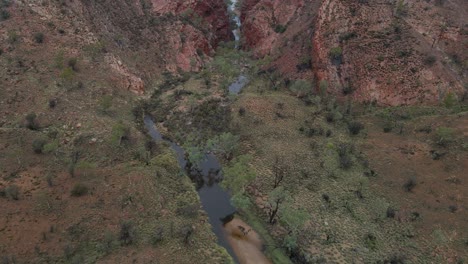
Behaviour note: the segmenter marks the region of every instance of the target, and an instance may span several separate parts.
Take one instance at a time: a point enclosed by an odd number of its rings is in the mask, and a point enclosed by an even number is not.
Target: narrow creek
[[[218,239],[218,244],[224,247],[232,257],[236,263],[253,263],[257,264],[266,263],[271,263],[262,252],[263,243],[257,233],[250,228],[245,222],[238,218],[234,218],[237,209],[232,206],[229,192],[219,185],[222,180],[222,167],[219,161],[215,155],[211,153],[206,153],[204,159],[199,165],[200,170],[196,173],[187,170],[187,162],[185,152],[183,148],[177,144],[164,138],[157,129],[151,117],[145,115],[144,120],[145,126],[153,140],[161,142],[162,141],[169,143],[173,151],[175,151],[180,168],[187,172],[192,180],[195,184],[204,210],[207,214],[213,231]],[[234,20],[238,27],[233,30],[235,38],[235,48],[238,49],[240,41],[240,30],[241,22],[236,9],[237,0],[232,0],[231,4],[229,7],[229,13],[234,14]],[[237,96],[248,83],[248,79],[244,74],[240,74],[236,80],[228,87],[229,93]],[[250,231],[246,234],[239,228],[241,226]]]
[[[218,243],[225,248],[231,256],[236,257],[227,239],[224,229],[224,224],[223,219],[227,219],[235,213],[236,209],[231,205],[230,196],[227,191],[222,188],[219,184],[222,178],[221,171],[221,165],[217,158],[213,154],[209,153],[205,155],[204,159],[199,165],[200,170],[201,173],[189,175],[192,180],[195,184],[204,210],[207,214],[214,233],[215,233],[218,239]],[[164,141],[169,143],[172,149],[176,153],[179,165],[185,172],[187,163],[184,149],[175,143],[165,139],[157,129],[152,119],[148,115],[144,119],[145,125],[151,137],[158,142]]]

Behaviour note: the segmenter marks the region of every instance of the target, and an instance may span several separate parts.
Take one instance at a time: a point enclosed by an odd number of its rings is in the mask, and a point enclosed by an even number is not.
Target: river
[[[180,167],[189,174],[189,176],[195,184],[204,210],[207,214],[213,231],[218,239],[218,244],[224,247],[232,257],[236,263],[249,264],[254,264],[271,263],[265,256],[262,251],[263,246],[260,238],[257,233],[239,218],[234,216],[236,209],[232,206],[230,196],[227,190],[223,189],[219,184],[222,180],[222,168],[220,162],[214,154],[210,153],[206,153],[202,162],[198,166],[201,170],[197,172],[186,170],[187,162],[184,149],[179,145],[164,138],[157,129],[151,117],[145,115],[144,120],[145,126],[150,136],[156,141],[163,141],[168,142],[175,153]],[[234,20],[237,26],[233,31],[235,38],[235,49],[239,48],[240,38],[240,30],[241,22],[236,9],[237,0],[232,0],[232,4],[229,7],[229,12],[234,15]],[[242,74],[229,86],[229,93],[237,95],[248,83],[248,78]],[[247,234],[243,233],[240,227],[241,226],[246,230],[251,230]]]

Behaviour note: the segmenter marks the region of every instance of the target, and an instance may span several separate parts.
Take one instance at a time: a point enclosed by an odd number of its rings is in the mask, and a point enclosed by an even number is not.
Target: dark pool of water
[[[223,227],[223,219],[230,218],[228,217],[233,214],[237,211],[231,204],[229,193],[218,184],[222,179],[221,166],[216,156],[210,153],[207,153],[204,160],[199,165],[200,171],[187,171],[190,177],[195,184],[198,193],[201,200],[202,207],[207,214],[214,233],[218,239],[218,243],[225,248],[232,257],[236,260],[236,258],[231,247],[228,242]],[[149,134],[155,141],[159,142],[163,141],[169,143],[172,149],[176,153],[179,164],[182,169],[186,170],[187,161],[185,157],[185,152],[182,147],[181,147],[175,143],[163,138],[161,134],[156,128],[153,121],[149,116],[145,116],[144,122]]]

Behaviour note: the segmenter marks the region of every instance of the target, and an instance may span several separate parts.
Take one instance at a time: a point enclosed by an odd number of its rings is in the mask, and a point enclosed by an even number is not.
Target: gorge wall
[[[15,20],[20,25],[33,22],[37,31],[50,31],[50,27],[55,27],[62,32],[56,36],[49,36],[55,52],[62,50],[66,53],[80,55],[87,46],[99,47],[106,55],[104,61],[111,72],[118,86],[131,90],[138,94],[142,94],[148,85],[165,72],[175,73],[179,72],[198,71],[214,54],[216,47],[220,42],[233,40],[227,8],[223,0],[192,1],[146,0],[125,1],[121,0],[89,1],[82,0],[76,1],[48,1],[36,2],[19,0],[14,2],[10,9],[14,13],[20,14],[29,8],[32,12],[30,17],[15,15],[11,21]]]
[[[462,101],[466,97],[467,69],[467,54],[463,52],[468,44],[468,28],[463,18],[468,16],[468,9],[462,0],[450,1],[397,1],[355,0],[351,1],[337,0],[311,1],[291,0],[287,1],[261,0],[245,0],[242,7],[243,33],[245,37],[244,47],[252,49],[257,57],[269,56],[272,61],[271,65],[278,69],[287,77],[314,79],[317,86],[324,79],[328,84],[328,92],[341,97],[350,97],[355,101],[390,105],[435,104],[442,102],[450,93]]]

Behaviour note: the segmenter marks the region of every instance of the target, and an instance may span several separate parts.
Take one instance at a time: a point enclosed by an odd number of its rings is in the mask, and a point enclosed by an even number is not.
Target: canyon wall
[[[90,46],[97,47],[106,53],[104,62],[109,69],[109,76],[116,82],[116,86],[133,91],[137,94],[143,94],[147,88],[165,72],[177,73],[189,71],[199,71],[205,63],[210,61],[215,52],[217,46],[220,42],[233,40],[233,35],[230,29],[230,21],[226,5],[223,0],[191,1],[179,0],[137,0],[133,1],[117,0],[90,1],[86,0],[70,1],[45,1],[41,3],[19,0],[14,2],[10,10],[22,10],[29,9],[41,19],[34,23],[38,30],[47,31],[54,27],[61,31],[52,44],[55,53],[60,51],[82,57]],[[17,17],[19,24],[30,23],[34,16],[21,18]]]
[[[245,0],[243,6],[243,18],[244,47],[253,50],[255,55],[259,57],[269,56],[273,60],[272,64],[286,76],[295,79],[301,78],[314,79],[317,87],[320,81],[328,83],[328,92],[341,97],[350,97],[355,101],[388,105],[435,104],[443,102],[450,94],[463,101],[466,96],[467,70],[467,57],[466,50],[468,43],[468,29],[464,20],[468,14],[468,8],[462,0],[452,1],[397,1],[357,0],[347,1],[341,0],[303,1]]]

